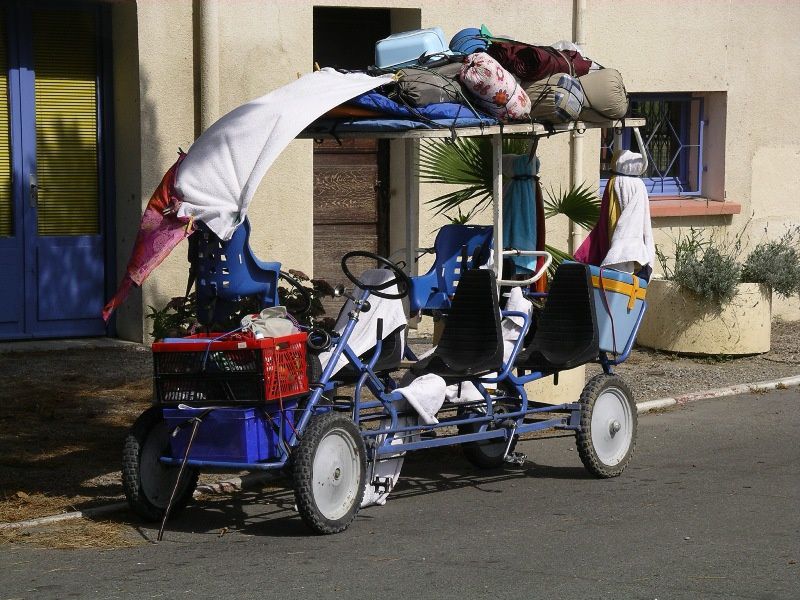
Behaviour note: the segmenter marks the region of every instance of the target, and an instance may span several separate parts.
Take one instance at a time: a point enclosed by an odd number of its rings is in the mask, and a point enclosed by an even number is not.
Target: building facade
[[[464,27],[486,25],[493,33],[537,44],[576,39],[594,61],[621,71],[637,112],[646,116],[653,164],[647,179],[657,243],[665,244],[683,228],[712,228],[732,237],[745,230],[746,244],[777,236],[800,221],[798,158],[800,146],[791,123],[800,106],[800,73],[794,66],[800,57],[798,1],[709,0],[701,2],[566,0],[488,2],[448,1],[166,0],[63,2],[0,2],[0,265],[8,280],[0,289],[0,340],[109,334],[137,341],[147,340],[147,309],[185,291],[187,268],[185,250],[179,247],[118,312],[110,331],[101,323],[100,310],[122,276],[145,204],[180,148],[187,149],[203,129],[232,108],[283,85],[317,65],[355,68],[369,65],[375,40],[394,32],[440,25],[448,38]],[[268,172],[250,207],[251,244],[260,258],[331,279],[336,278],[336,258],[343,250],[362,248],[388,254],[406,244],[403,202],[405,154],[395,142],[338,144],[295,140]],[[585,181],[599,187],[607,166],[609,146],[599,130],[588,130],[579,136],[558,135],[539,144],[543,187],[556,189]],[[437,186],[421,185],[417,243],[426,247],[443,219],[432,217],[424,202],[442,192]],[[572,242],[567,221],[548,220],[548,242],[567,249]],[[800,320],[797,298],[773,301],[775,316]]]

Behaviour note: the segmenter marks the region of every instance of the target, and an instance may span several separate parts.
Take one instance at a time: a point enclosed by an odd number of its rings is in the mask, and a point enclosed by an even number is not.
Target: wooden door
[[[385,256],[388,246],[388,211],[385,189],[387,154],[379,141],[370,139],[344,140],[341,147],[334,141],[315,142],[314,185],[314,275],[335,284],[343,279],[340,262],[343,255],[352,250],[365,250]]]
[[[314,277],[334,284],[345,281],[340,265],[341,257],[350,250],[365,250],[385,256],[388,250],[388,169],[389,159],[387,142],[374,140],[342,140],[341,144],[333,140],[314,143]],[[315,7],[314,12],[314,61],[320,65],[349,69],[365,69],[374,62],[374,46],[376,41],[390,34],[389,11],[384,9],[363,9],[324,7]],[[340,300],[326,305],[330,314],[330,307],[342,305]]]

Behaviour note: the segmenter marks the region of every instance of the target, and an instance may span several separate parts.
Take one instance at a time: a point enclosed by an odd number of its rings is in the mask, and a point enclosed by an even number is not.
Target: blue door
[[[97,9],[54,8],[27,4],[12,5],[0,14],[0,88],[0,114],[0,289],[0,339],[10,339],[102,335],[106,331],[100,315],[106,294],[106,210],[101,118],[102,81],[101,20]]]

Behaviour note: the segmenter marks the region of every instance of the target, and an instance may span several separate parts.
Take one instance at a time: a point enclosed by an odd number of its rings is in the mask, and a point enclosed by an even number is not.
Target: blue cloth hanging
[[[537,156],[531,163],[527,155],[506,155],[504,159],[504,177],[510,177],[503,194],[503,244],[506,249],[529,250],[536,250],[537,240],[536,190],[534,177],[538,175],[540,162]],[[536,271],[536,256],[513,256],[511,258],[516,268],[517,273],[528,273]]]

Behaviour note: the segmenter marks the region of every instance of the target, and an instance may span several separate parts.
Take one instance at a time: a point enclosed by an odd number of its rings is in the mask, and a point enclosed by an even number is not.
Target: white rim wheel
[[[618,387],[607,387],[596,399],[591,419],[592,440],[597,457],[605,464],[611,466],[617,466],[626,456],[631,444],[633,434],[632,421],[632,412],[626,396]]]
[[[576,435],[577,450],[584,465],[595,476],[603,478],[616,477],[622,473],[631,460],[636,445],[637,419],[636,406],[630,389],[623,379],[615,375],[599,374],[591,379],[583,389],[580,399],[581,408],[580,427]]]
[[[145,519],[154,521],[162,519],[170,498],[179,470],[179,466],[168,466],[160,462],[161,454],[169,454],[169,441],[170,429],[163,420],[161,407],[153,406],[140,415],[126,436],[123,446],[122,480],[124,492],[133,511]],[[170,514],[176,514],[191,501],[199,473],[197,469],[187,466],[177,488]]]
[[[313,463],[313,496],[319,511],[326,518],[333,521],[339,520],[351,510],[354,500],[358,496],[361,486],[360,476],[359,455],[351,436],[343,430],[337,428],[330,431],[319,443]]]
[[[344,531],[355,517],[360,507],[365,491],[365,481],[367,477],[366,450],[361,432],[349,417],[332,412],[314,415],[300,434],[300,441],[293,453],[292,465],[295,496],[298,511],[305,522],[315,533],[328,534]]]

